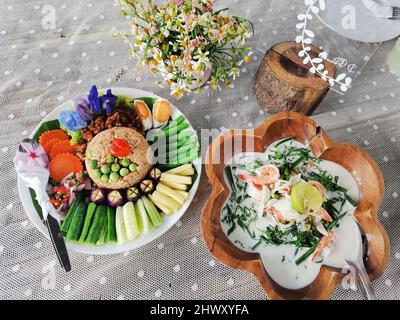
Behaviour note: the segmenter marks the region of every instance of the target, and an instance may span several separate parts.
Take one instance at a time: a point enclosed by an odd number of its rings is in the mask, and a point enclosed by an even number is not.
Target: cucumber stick
[[[66,237],[67,240],[74,241],[78,241],[80,237],[84,222],[87,209],[87,205],[86,201],[82,200],[83,201],[80,201],[75,211],[75,213],[70,224]]]
[[[121,244],[127,241],[127,237],[125,227],[123,213],[123,208],[122,206],[118,206],[116,210],[115,222],[117,238],[118,243]]]
[[[115,209],[113,208],[108,206],[107,209],[107,218],[108,223],[107,238],[108,242],[113,243],[117,242],[117,237],[115,219],[115,214],[116,216]]]
[[[142,234],[146,234],[148,232],[153,228],[146,211],[142,199],[139,199],[135,204],[135,211],[138,216],[139,226],[140,231]]]
[[[107,210],[105,205],[100,205],[96,210],[92,225],[91,226],[89,230],[89,232],[85,240],[86,243],[92,244],[96,244],[102,236],[104,231],[104,227],[107,223],[107,214],[106,210]]]
[[[162,224],[163,220],[161,215],[159,213],[151,200],[150,200],[145,196],[142,197],[142,198],[144,206],[151,222],[154,227],[157,227]]]
[[[133,240],[137,238],[140,234],[138,218],[137,217],[134,206],[132,202],[127,202],[123,207],[123,218],[125,226],[127,240]]]
[[[83,243],[85,240],[89,231],[94,215],[95,215],[96,205],[96,204],[92,202],[88,205],[87,209],[83,227],[79,238],[79,242]]]
[[[77,194],[76,198],[71,205],[61,225],[60,230],[65,237],[67,233],[73,217],[75,213],[77,207],[79,203],[82,199],[82,195],[80,193],[78,194]]]
[[[107,221],[107,217],[106,215],[105,223],[103,224],[100,236],[96,243],[96,245],[103,245],[107,240],[108,226]]]

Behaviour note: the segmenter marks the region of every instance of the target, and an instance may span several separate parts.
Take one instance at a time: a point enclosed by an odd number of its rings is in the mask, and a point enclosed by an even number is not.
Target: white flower
[[[229,74],[229,76],[232,76],[233,80],[235,80],[237,76],[238,77],[240,75],[240,71],[239,68],[234,68],[236,67],[232,68]]]
[[[173,83],[171,86],[171,96],[172,94],[175,98],[180,99],[183,95],[185,91],[189,91],[188,90],[185,85],[178,83]]]
[[[251,56],[253,53],[254,52],[250,52],[243,58],[245,59],[243,59],[239,62],[239,66],[243,64],[244,63],[249,63],[251,60]]]
[[[206,64],[210,62],[209,61],[208,57],[209,53],[208,51],[204,53],[203,53],[201,49],[198,49],[198,54],[192,58],[195,60],[197,60],[198,63],[202,63]]]

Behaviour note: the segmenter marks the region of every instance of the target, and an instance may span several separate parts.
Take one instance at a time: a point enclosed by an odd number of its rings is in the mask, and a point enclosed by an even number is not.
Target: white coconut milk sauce
[[[247,252],[255,252],[259,253],[265,268],[269,275],[276,283],[285,288],[295,290],[303,288],[310,284],[315,280],[319,273],[320,269],[323,265],[341,269],[346,265],[346,261],[355,261],[360,247],[361,237],[359,229],[353,217],[355,209],[350,203],[346,202],[341,211],[349,214],[342,218],[338,227],[333,230],[336,234],[330,254],[324,258],[322,262],[315,262],[310,258],[296,266],[295,261],[307,251],[307,247],[298,249],[293,245],[271,245],[263,242],[255,248],[253,248],[256,242],[246,231],[237,226],[228,236],[229,225],[221,221],[222,228],[234,245]],[[359,199],[359,189],[355,180],[351,174],[343,167],[335,163],[321,159],[320,165],[321,169],[326,171],[330,174],[338,177],[337,183],[348,190],[347,194],[357,202]],[[269,151],[272,146],[280,141],[277,141],[267,149],[265,153],[243,153],[237,154],[232,158],[232,163],[237,164],[244,164],[256,160],[260,160],[267,164]],[[258,219],[250,224],[251,228],[258,235],[263,224]],[[243,204],[245,206],[254,206],[254,200],[247,198]],[[294,145],[305,148],[306,146],[294,140]],[[225,176],[226,185],[229,185],[227,177]],[[229,198],[225,203],[223,207],[229,202]]]

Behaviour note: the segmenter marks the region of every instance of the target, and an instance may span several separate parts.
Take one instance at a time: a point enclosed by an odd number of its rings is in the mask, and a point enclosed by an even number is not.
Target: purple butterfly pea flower
[[[80,129],[88,127],[87,126],[87,122],[81,118],[81,116],[76,111],[72,110],[65,110],[60,113],[59,120],[60,124],[70,131],[76,131]]]
[[[92,111],[97,114],[102,114],[101,103],[100,99],[98,95],[98,91],[96,86],[94,85],[93,85],[90,90],[88,97],[88,100],[92,108]]]
[[[108,89],[106,95],[101,96],[100,99],[101,104],[103,109],[105,110],[107,114],[111,114],[112,110],[115,106],[117,100],[117,96],[113,95],[111,89]]]
[[[82,119],[86,121],[91,121],[93,118],[93,111],[91,106],[86,96],[78,96],[73,99],[73,100],[75,107],[75,109]]]

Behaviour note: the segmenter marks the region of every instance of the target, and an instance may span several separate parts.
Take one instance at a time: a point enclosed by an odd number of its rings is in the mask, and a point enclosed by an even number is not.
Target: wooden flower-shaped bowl
[[[242,251],[231,242],[222,230],[221,223],[221,209],[230,192],[224,181],[223,174],[225,164],[234,154],[247,151],[264,152],[267,146],[277,140],[289,137],[293,137],[300,142],[309,145],[315,155],[323,159],[332,161],[346,168],[353,176],[358,183],[360,195],[359,205],[354,216],[367,234],[369,254],[366,267],[371,279],[375,279],[383,273],[388,260],[389,242],[386,232],[378,220],[377,213],[384,194],[384,183],[382,174],[376,162],[364,151],[353,145],[332,141],[324,131],[312,120],[300,114],[291,112],[282,112],[270,118],[255,130],[229,130],[217,137],[209,147],[206,158],[206,171],[212,186],[212,192],[203,210],[201,220],[201,229],[204,240],[211,253],[221,262],[233,268],[245,270],[254,274],[260,282],[269,299],[330,299],[333,291],[340,282],[344,275],[340,270],[323,266],[316,280],[308,286],[299,290],[289,290],[280,286],[271,279],[265,270],[259,254]]]

